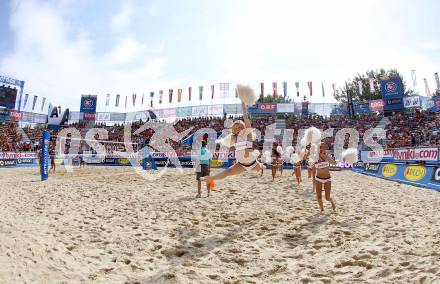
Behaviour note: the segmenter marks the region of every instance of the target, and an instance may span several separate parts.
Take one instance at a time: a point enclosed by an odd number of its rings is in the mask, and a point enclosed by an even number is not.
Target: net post
[[[43,181],[47,180],[49,175],[48,173],[49,153],[50,134],[46,129],[43,133],[42,138],[42,146],[40,159],[40,170],[41,180]]]

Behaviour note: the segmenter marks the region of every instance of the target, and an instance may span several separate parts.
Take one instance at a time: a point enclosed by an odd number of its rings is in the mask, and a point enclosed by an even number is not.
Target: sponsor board
[[[11,110],[9,114],[9,117],[11,121],[18,122],[22,119],[22,113],[20,112],[14,111],[16,110]]]
[[[397,173],[398,169],[397,165],[393,164],[385,164],[382,169],[382,175],[385,177],[392,177]]]
[[[403,160],[420,161],[437,161],[439,156],[439,149],[437,148],[412,148],[410,149],[401,149],[393,150],[393,159],[401,161]]]
[[[425,177],[426,173],[426,167],[424,166],[412,165],[406,167],[404,172],[404,176],[408,181],[412,181],[413,182],[422,180]]]
[[[436,166],[438,167],[433,168],[433,172],[431,177],[431,181],[435,182],[436,183],[440,183],[440,167]]]
[[[110,121],[111,117],[111,113],[101,112],[102,113],[97,113],[97,119],[95,120],[100,121]]]
[[[295,104],[277,104],[277,112],[280,113],[294,113],[295,111]]]
[[[363,161],[359,161],[354,164],[354,168],[360,169],[364,169],[365,167],[365,163]]]
[[[210,167],[216,168],[221,167],[223,167],[224,163],[225,165],[224,161],[220,160],[211,160],[210,165]]]
[[[96,120],[96,113],[92,113],[86,112],[85,114],[84,112],[83,120],[89,121],[93,121]]]
[[[365,165],[365,171],[373,173],[378,173],[380,165],[379,163],[368,163],[366,164]]]
[[[94,113],[96,112],[97,100],[97,96],[86,95],[82,95],[81,98],[80,112],[83,113]]]
[[[33,164],[35,159],[29,158],[20,158],[16,160],[16,164],[20,164],[18,165],[25,164]]]
[[[16,160],[2,159],[0,159],[0,167],[15,167],[16,165]]]
[[[378,100],[374,100],[370,101],[370,103],[369,107],[371,111],[383,111],[384,109],[385,104],[384,100],[380,99]]]
[[[420,107],[421,103],[420,102],[420,97],[418,96],[408,96],[410,97],[405,97],[403,98],[404,102],[404,106],[405,108],[409,108]]]
[[[380,160],[384,158],[393,158],[393,150],[375,150],[371,151],[367,151],[367,159],[370,160]]]
[[[24,158],[37,159],[37,153],[23,153],[5,152],[0,152],[0,159],[20,159]]]
[[[124,165],[130,164],[130,160],[126,158],[121,158],[118,160],[119,164]]]
[[[262,104],[258,104],[258,110],[261,112],[270,112],[270,113],[278,111],[277,110],[277,104],[271,103],[260,103]]]

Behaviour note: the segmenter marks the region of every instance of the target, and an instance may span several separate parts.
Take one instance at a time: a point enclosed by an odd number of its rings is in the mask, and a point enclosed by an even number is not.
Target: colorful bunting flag
[[[277,90],[277,82],[273,82],[272,84],[273,90],[273,96],[275,99],[278,95]]]
[[[171,105],[172,101],[173,93],[173,89],[169,89],[169,102]]]
[[[181,100],[182,94],[182,89],[178,89],[178,96],[177,100],[180,104]]]
[[[283,93],[285,99],[287,95],[287,82],[283,82]]]
[[[199,100],[202,100],[203,96],[203,86],[199,86]]]

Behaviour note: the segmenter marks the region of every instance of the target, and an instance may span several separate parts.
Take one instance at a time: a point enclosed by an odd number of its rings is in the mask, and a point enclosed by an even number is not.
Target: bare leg
[[[277,170],[277,166],[276,162],[274,164],[273,162],[271,168],[272,172],[272,176],[274,182],[275,179],[276,172]]]
[[[316,184],[316,193],[317,199],[321,212],[325,212],[324,211],[322,196],[322,184],[319,182],[315,182]]]
[[[209,198],[211,190],[210,185],[210,183],[207,183],[207,189],[208,195],[207,195]]]
[[[196,197],[197,198],[201,197],[201,181],[199,180],[197,180],[198,189],[198,193]]]
[[[283,174],[283,162],[281,162],[279,166],[280,174],[281,177]]]
[[[331,182],[329,182],[324,185],[325,195],[325,199],[331,203],[333,211],[336,211],[336,206],[334,201],[331,196]]]
[[[226,177],[239,174],[245,171],[245,169],[238,163],[235,164],[229,168],[215,175],[211,176],[202,177],[200,180],[202,181],[206,181],[208,183],[213,180],[218,180],[226,178]]]
[[[300,184],[301,180],[301,173],[300,168],[295,168],[294,170],[296,178],[298,185]]]
[[[264,165],[261,163],[257,161],[256,160],[257,165],[253,168],[253,171],[260,172],[260,176],[264,175],[263,174],[264,169]]]

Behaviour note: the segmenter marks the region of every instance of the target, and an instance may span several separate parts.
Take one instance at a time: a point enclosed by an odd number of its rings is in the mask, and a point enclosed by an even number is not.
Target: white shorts
[[[256,159],[255,161],[249,164],[246,164],[238,162],[245,170],[249,172],[253,170],[253,168],[255,168],[259,163]]]
[[[323,178],[315,177],[315,181],[321,183],[321,184],[325,184],[329,182],[331,182],[331,177],[327,178]]]

